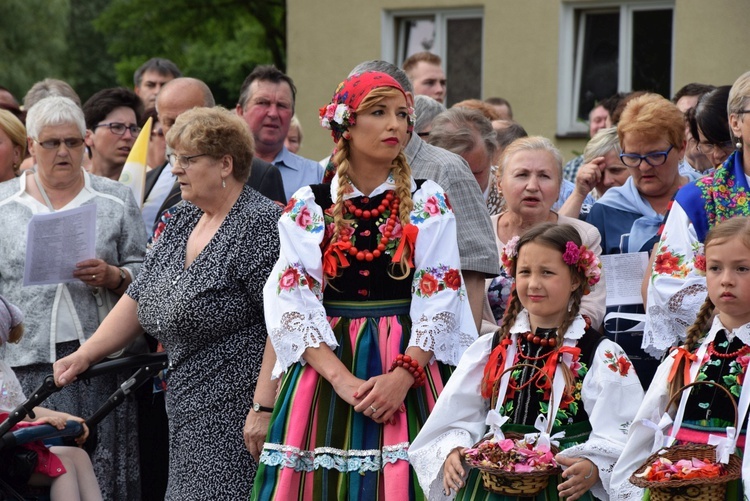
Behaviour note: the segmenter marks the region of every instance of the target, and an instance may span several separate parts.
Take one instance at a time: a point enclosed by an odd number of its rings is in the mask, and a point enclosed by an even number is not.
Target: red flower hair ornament
[[[583,272],[588,282],[584,286],[584,294],[588,294],[591,288],[599,282],[601,277],[601,263],[595,253],[583,245],[579,246],[570,240],[566,244],[566,249],[562,256],[564,261],[567,265],[572,266]],[[514,267],[518,254],[518,247],[519,237],[515,236],[503,247],[500,258],[507,274],[512,276]]]

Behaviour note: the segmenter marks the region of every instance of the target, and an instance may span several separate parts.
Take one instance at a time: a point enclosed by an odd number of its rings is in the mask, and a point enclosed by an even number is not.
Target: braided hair
[[[706,236],[704,249],[707,258],[711,248],[725,243],[734,238],[740,238],[745,246],[750,250],[750,217],[744,216],[739,216],[724,221],[713,227]],[[693,352],[709,329],[714,317],[715,305],[711,297],[708,294],[694,322],[687,330],[685,343],[683,347],[688,352]],[[670,398],[681,391],[682,387],[689,382],[683,380],[684,369],[687,362],[686,357],[681,357],[673,379],[669,384],[669,392]]]
[[[581,238],[576,229],[570,225],[551,223],[545,223],[533,227],[520,237],[517,246],[517,254],[511,269],[507,271],[511,276],[516,277],[517,262],[522,248],[529,243],[536,243],[560,252],[562,255],[566,250],[566,244],[571,241],[579,247],[583,244]],[[570,270],[572,279],[578,279],[579,285],[571,294],[569,311],[558,328],[556,338],[556,349],[563,346],[564,334],[578,315],[581,301],[587,285],[587,278],[582,270],[575,265],[566,265]],[[498,339],[510,338],[510,331],[523,307],[516,288],[513,287],[507,308],[498,331]],[[568,365],[562,364],[566,385],[566,392],[571,392],[575,379]]]
[[[333,213],[334,232],[331,241],[334,242],[338,240],[343,228],[352,223],[344,218],[344,196],[350,188],[351,180],[348,174],[350,167],[349,159],[350,153],[350,140],[342,136],[337,143],[336,152],[332,158],[333,164],[337,166],[338,188],[334,202]],[[403,151],[400,151],[396,158],[392,162],[391,171],[396,185],[395,192],[400,201],[399,206],[399,221],[403,229],[410,221],[410,215],[414,205],[411,193],[411,171]],[[403,97],[402,91],[391,87],[380,87],[372,90],[360,103],[357,113],[366,111],[378,104],[383,100],[390,97]],[[400,261],[392,266],[393,271],[389,271],[389,275],[398,280],[407,278],[410,274],[409,262],[411,250],[409,246],[405,246]]]

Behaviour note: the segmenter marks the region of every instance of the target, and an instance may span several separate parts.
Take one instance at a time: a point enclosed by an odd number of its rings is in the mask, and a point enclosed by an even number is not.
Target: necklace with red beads
[[[352,200],[344,200],[344,206],[345,212],[357,219],[367,220],[381,216],[390,211],[390,213],[386,221],[380,241],[374,250],[364,249],[361,250],[351,243],[349,234],[341,234],[339,240],[344,243],[344,248],[350,255],[355,257],[359,261],[370,261],[381,256],[391,239],[393,230],[397,224],[400,204],[400,200],[391,189],[385,193],[384,198],[376,209],[363,209],[356,206]],[[362,199],[366,203],[368,199],[364,198]]]
[[[747,345],[743,346],[738,350],[733,352],[725,353],[718,352],[715,350],[714,343],[710,342],[708,348],[708,352],[709,356],[714,355],[718,358],[723,359],[733,359],[746,354],[750,351],[750,346]]]
[[[526,340],[534,344],[543,346],[544,347],[548,346],[552,347],[556,347],[557,341],[555,335],[555,331],[552,331],[548,334],[553,334],[552,336],[546,337],[530,332],[523,334]]]

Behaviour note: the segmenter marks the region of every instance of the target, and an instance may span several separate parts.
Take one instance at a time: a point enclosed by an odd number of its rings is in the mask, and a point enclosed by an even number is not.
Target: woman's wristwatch
[[[252,404],[252,409],[256,412],[266,412],[271,413],[273,412],[273,408],[263,406],[256,402]]]
[[[116,290],[123,286],[127,276],[125,270],[122,268],[118,268],[119,272],[120,280],[116,287],[112,290]]]

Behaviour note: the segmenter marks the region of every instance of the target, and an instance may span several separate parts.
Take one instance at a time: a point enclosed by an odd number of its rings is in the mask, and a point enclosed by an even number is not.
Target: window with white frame
[[[447,105],[469,98],[481,98],[483,30],[483,11],[479,9],[448,10],[388,11],[384,12],[382,46],[382,59],[392,62],[400,67],[405,59],[416,52],[429,51],[441,57],[447,80]]]
[[[562,136],[588,132],[588,114],[596,103],[616,93],[643,90],[659,93],[669,98],[671,90],[673,59],[673,1],[632,0],[625,2],[597,2],[596,7],[590,3],[563,3],[561,11],[557,134]]]

